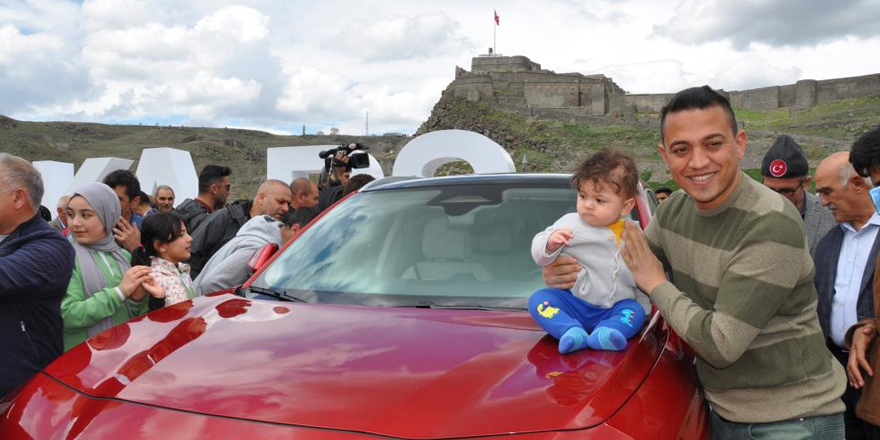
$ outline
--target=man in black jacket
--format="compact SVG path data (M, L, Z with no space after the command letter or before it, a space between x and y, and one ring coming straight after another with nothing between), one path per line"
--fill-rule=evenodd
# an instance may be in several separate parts
M0 397L9 393L51 362L63 352L61 304L72 274L74 262L74 251L70 243L40 217L37 211L44 191L41 176L32 165L20 158L0 152Z
M225 206L231 186L229 179L231 172L230 168L216 165L206 165L202 170L199 176L199 195L194 199L186 199L174 210L184 218L188 233L192 236L194 232L209 215Z
M191 277L195 279L209 259L225 244L234 237L240 228L251 218L258 215L267 215L281 221L289 210L291 199L291 192L287 184L279 180L272 179L261 184L254 201L240 200L224 208L217 211L206 219L194 232L189 263L191 267Z

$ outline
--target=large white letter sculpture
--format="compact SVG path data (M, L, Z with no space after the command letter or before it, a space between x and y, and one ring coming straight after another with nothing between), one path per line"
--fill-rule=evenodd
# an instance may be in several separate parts
M175 206L188 198L195 198L198 194L198 177L189 151L169 148L143 149L136 173L143 192L153 195L158 185L167 185L173 188L175 195Z
M82 183L95 181L99 182L111 172L122 169L127 170L130 168L134 161L129 159L116 158L112 157L106 157L102 158L92 158L86 159L80 167L66 191L69 192L78 185Z
M299 146L272 148L267 149L267 179L277 179L288 183L297 178L304 177L308 178L312 174L319 174L324 166L324 160L318 157L320 152L338 147L338 145L314 145L310 146ZM368 174L377 179L384 177L381 167L375 158L367 153L370 158L370 167L352 170L352 175L363 174Z
M59 198L64 195L74 178L74 164L54 161L35 161L31 164L39 171L43 180L44 188L44 193L41 204L49 209L54 219L56 211L55 209Z
M432 177L438 168L444 164L460 160L468 162L473 168L475 174L516 172L515 166L511 157L499 144L480 134L463 130L442 130L424 134L412 140L403 147L396 159L392 172L392 176L409 176Z

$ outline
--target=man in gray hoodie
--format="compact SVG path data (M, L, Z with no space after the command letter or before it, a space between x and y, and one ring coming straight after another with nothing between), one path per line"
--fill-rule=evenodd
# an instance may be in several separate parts
M296 215L286 217L290 224L283 223L270 216L255 216L245 223L233 238L219 249L209 260L202 271L194 281L194 289L198 292L204 294L213 292L243 284L253 274L248 265L249 260L261 249L267 244L274 243L280 247L298 233L301 228L307 224L316 216L317 211L306 208L296 211Z

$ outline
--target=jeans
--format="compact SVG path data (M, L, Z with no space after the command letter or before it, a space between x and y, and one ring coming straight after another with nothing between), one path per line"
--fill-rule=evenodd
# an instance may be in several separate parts
M766 423L741 423L729 421L720 417L714 411L710 411L712 434L712 440L745 440L749 439L768 440L792 440L796 439L833 440L844 440L845 436L844 422L842 413L824 416L809 417Z

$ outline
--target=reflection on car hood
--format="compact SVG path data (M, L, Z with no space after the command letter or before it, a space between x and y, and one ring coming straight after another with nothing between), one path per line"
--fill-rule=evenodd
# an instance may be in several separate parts
M114 398L201 413L277 423L378 434L403 438L440 438L590 427L606 419L624 403L648 372L659 354L658 333L650 332L642 342L631 341L628 351L620 353L587 350L567 357L556 354L556 341L545 335L525 312L500 312L387 308L288 303L244 299L229 294L183 302L106 331L62 356L45 371L51 376L92 396Z

